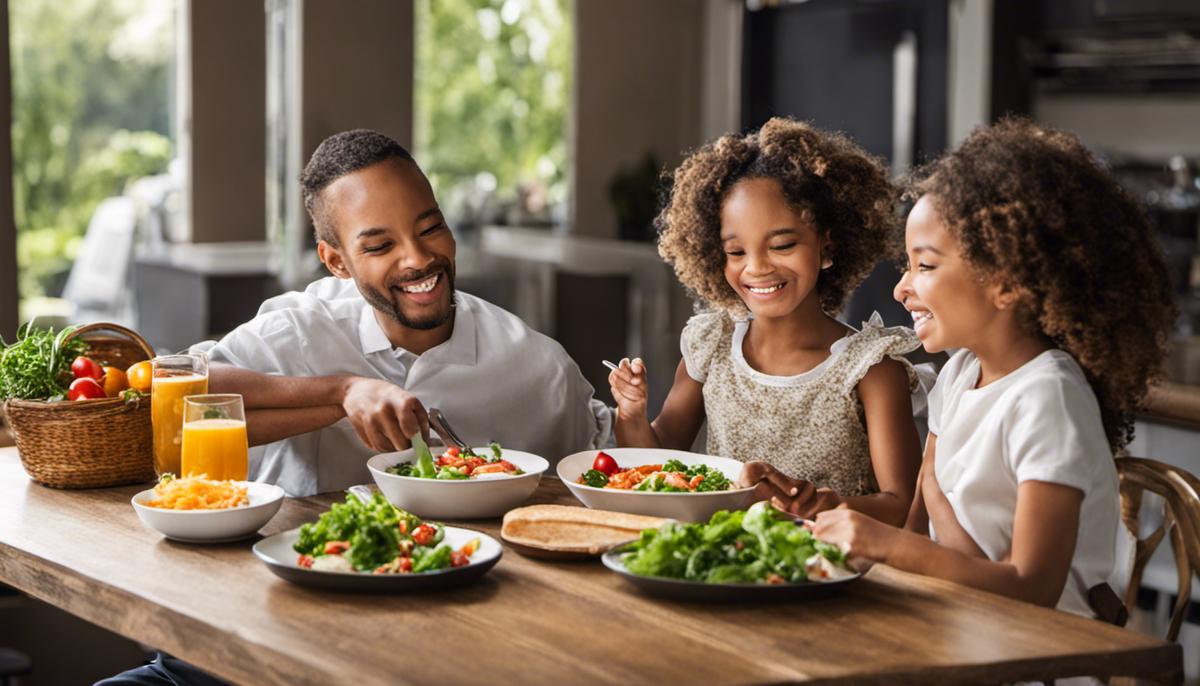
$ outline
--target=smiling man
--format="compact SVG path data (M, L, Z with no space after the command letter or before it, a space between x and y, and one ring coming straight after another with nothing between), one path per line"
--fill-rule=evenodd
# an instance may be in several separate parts
M407 448L412 434L428 432L427 407L439 407L466 441L479 445L494 440L507 447L530 451L552 460L608 442L611 414L558 343L528 328L519 318L475 296L455 291L455 241L425 176L407 151L395 141L374 131L356 130L333 135L318 147L302 175L304 202L315 224L319 257L333 276L264 302L256 318L237 328L211 349L210 390L243 394L251 446L250 477L279 484L291 495L307 495L371 481L365 462L374 453Z

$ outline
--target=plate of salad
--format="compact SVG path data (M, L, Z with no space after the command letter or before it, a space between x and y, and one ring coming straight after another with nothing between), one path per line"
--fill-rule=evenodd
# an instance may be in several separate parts
M377 455L368 460L368 468L378 487L391 503L404 510L426 517L441 519L469 519L498 517L527 499L536 489L542 474L550 465L545 459L533 454L502 447L495 443L482 447L472 447L465 450L437 446L437 457L421 437L415 436L412 449Z
M447 588L460 585L481 577L499 561L503 549L495 539L480 532L429 522L393 506L379 493L367 502L349 494L344 502L336 503L315 522L265 538L253 546L253 551L277 576L299 584L320 588L357 591L405 591Z
M666 449L616 448L578 452L562 459L557 466L558 476L578 499L590 508L669 518L684 521L703 521L719 510L736 510L749 505L753 490L737 483L743 464L733 459Z
M845 554L838 546L815 539L809 530L764 502L758 502L745 511L718 511L705 523L669 522L658 528L644 530L637 540L609 551L602 556L602 562L644 592L678 599L712 601L770 600L824 596L862 576L847 563Z

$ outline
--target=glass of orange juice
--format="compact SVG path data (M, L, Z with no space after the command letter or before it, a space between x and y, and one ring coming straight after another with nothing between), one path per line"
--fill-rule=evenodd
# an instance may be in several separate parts
M248 471L248 443L242 396L237 394L210 394L189 396L184 399L185 410L184 415L181 466L183 476L206 475L209 479L224 480L246 480Z
M189 395L205 394L208 390L208 360L204 354L182 354L156 357L152 362L151 405L155 472L160 475L169 472L177 475L181 473L181 455L184 408L184 398Z

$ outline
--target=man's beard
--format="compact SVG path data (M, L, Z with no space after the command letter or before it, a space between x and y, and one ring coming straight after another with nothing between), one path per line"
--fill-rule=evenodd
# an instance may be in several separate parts
M364 297L374 308L395 320L404 327L417 330L428 330L436 328L444 324L453 316L456 294L454 288L454 278L452 266L447 262L440 262L427 271L402 278L398 283L411 283L439 272L446 281L446 285L449 296L449 303L443 312L438 312L424 319L414 319L407 316L402 310L395 299L366 284L359 284Z

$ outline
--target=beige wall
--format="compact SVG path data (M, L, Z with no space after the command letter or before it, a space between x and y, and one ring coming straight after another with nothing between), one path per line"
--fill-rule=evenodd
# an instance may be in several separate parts
M16 248L16 234L13 204L11 130L12 95L9 50L9 17L7 0L0 0L0 337L7 341L13 341L18 323L18 290Z
M653 152L661 164L673 169L687 151L701 144L704 7L701 0L577 0L575 7L576 46L575 59L575 94L572 134L574 138L573 231L584 236L615 237L619 229L607 194L611 178L622 167L639 162L647 151Z
M338 0L306 0L303 28L303 90L302 157L305 162L322 140L332 134L352 128L371 128L391 136L407 147L411 147L413 119L412 109L414 37L413 0L356 0L351 7Z
M191 199L189 217L193 242L265 240L265 15L262 2L239 0L193 0L188 6L191 95L190 142Z

